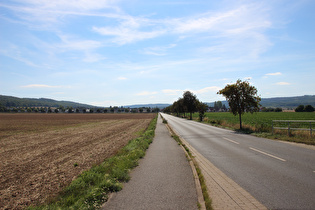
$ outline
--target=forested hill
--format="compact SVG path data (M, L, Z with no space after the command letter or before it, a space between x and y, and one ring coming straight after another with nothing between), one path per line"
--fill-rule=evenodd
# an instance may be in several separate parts
M295 108L300 105L312 105L314 108L315 104L315 95L304 95L306 96L287 97L266 98L263 98L261 101L261 105L264 107L280 107L291 108Z
M262 98L261 102L259 103L264 107L274 107L274 108L278 107L285 108L295 108L300 105L312 105L314 108L315 104L315 95L307 95L303 96L289 97L284 97L266 98ZM228 106L228 105L227 101L222 101L222 104L225 104L227 108ZM214 102L210 103L207 103L208 105L212 107L214 106Z
M7 107L61 107L59 106L77 108L81 107L90 108L95 108L95 106L73 102L67 101L59 101L50 99L42 98L37 99L27 98L21 98L9 96L0 95L0 105ZM315 95L304 95L306 96L286 97L266 98L262 98L261 103L262 107L272 107L291 108L295 108L300 105L311 105L315 108ZM152 107L165 108L171 104L143 104L141 105L136 105L124 106L127 107L132 107L130 108L139 107ZM212 107L214 106L214 102L206 104ZM222 101L222 104L225 104L228 108L228 104L226 101Z
M29 98L21 98L9 96L0 95L0 104L1 106L10 107L61 107L59 106L77 108L82 107L89 108L93 108L94 106L74 102L66 101L59 101L50 99L42 98L37 99Z

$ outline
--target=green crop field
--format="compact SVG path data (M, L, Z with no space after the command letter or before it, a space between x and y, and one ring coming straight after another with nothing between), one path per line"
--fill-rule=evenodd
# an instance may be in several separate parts
M260 133L269 133L268 135L266 134L265 137L272 138L278 138L291 141L302 142L309 144L315 144L314 138L315 132L312 132L312 137L310 137L310 131L292 131L290 138L286 137L288 132L285 130L275 130L275 134L279 134L281 136L270 136L272 129L272 120L315 120L315 112L259 112L254 114L246 113L242 116L242 120L243 128L249 132ZM235 129L239 129L239 115L235 116L228 112L211 112L205 114L204 122L214 125L232 128ZM290 127L295 128L310 128L310 123L309 122L305 123L290 123ZM287 127L287 123L278 123L278 122L273 125L279 127ZM198 121L198 113L194 113L193 118ZM312 130L315 130L315 122L311 123Z

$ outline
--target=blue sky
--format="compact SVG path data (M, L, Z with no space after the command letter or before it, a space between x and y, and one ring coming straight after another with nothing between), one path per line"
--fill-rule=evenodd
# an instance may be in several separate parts
M67 100L101 106L127 105L149 103L172 103L180 97L185 90L191 90L202 102L211 102L225 99L216 93L227 84L236 82L237 79L248 80L258 89L258 94L263 98L309 95L315 95L315 0L309 0L289 1L291 0L241 1L169 0L66 0L13 0L0 2L0 94L21 97L38 98L42 97L60 100Z

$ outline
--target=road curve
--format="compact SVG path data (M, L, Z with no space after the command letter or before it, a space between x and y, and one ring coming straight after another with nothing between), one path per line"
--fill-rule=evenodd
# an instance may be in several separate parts
M169 125L183 138L200 153L224 173L252 195L265 206L270 209L315 209L315 150L309 149L286 143L237 133L236 132L207 125L200 123L163 114Z

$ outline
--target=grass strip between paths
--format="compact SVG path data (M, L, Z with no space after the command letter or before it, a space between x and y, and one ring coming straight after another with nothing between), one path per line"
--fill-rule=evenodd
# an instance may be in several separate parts
M167 125L171 132L172 136L176 142L184 148L189 157L186 158L191 159L196 169L201 187L203 196L205 202L205 206L207 210L213 210L212 203L212 201L208 193L207 187L203 176L200 169L198 165L194 160L194 156L191 153L188 147L183 143L182 142L178 135L175 134L175 133L170 126ZM164 124L168 124L167 120L164 119L161 114L161 116ZM198 204L199 209L200 208L200 204Z
M138 166L138 160L144 157L146 150L152 142L154 137L157 120L157 115L150 123L146 131L139 137L132 140L114 156L105 160L104 162L99 165L95 166L79 175L71 184L62 191L58 198L47 205L35 207L31 207L28 209L99 209L108 199L109 194L113 192L120 191L122 188L122 183L129 181L130 177L129 174L130 170L137 166Z

